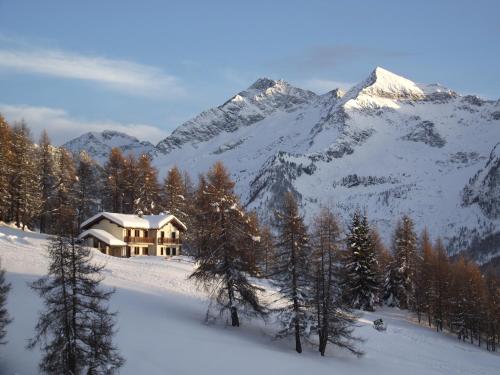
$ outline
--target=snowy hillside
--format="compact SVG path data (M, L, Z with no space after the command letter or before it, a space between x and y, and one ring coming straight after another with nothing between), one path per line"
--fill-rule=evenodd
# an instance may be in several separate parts
M495 178L490 178L487 186L481 182L468 182L481 170L485 170L495 163L488 160L500 138L500 102L487 101L475 96L463 96L438 84L420 85L381 68L376 68L368 78L345 93L340 90L333 90L323 95L293 87L282 80L260 79L219 107L208 110L182 125L156 146L154 163L163 175L174 164L186 170L193 176L206 171L216 160L222 160L228 167L237 183L237 191L249 208L255 208L266 217L284 191L290 189L296 192L309 219L323 205L330 205L345 219L356 207L367 208L370 219L377 223L386 241L390 240L395 221L405 212L416 220L418 231L426 224L433 236L442 235L453 253L475 246L478 250L473 253L477 260L484 261L500 253L498 242L485 255L481 249L486 239L496 235L500 226L500 215L498 211L498 168L494 170ZM464 199L464 191L472 183L476 198Z
M367 340L362 346L367 355L359 359L331 347L326 357L322 359L315 349L309 348L300 355L295 353L291 342L273 340L272 335L276 328L271 320L267 325L260 321L245 322L243 327L235 329L223 324L205 325L203 321L207 304L206 296L185 279L194 266L186 259L173 259L168 261L155 257L138 257L134 259L113 258L95 252L95 261L105 263L105 284L118 288L111 301L112 308L119 311L116 342L127 362L121 374L192 374L199 373L220 375L237 373L243 375L271 373L278 374L336 373L349 375L360 374L405 374L409 375L434 374L497 374L500 370L500 357L411 322L405 313L390 309L364 314L355 333ZM7 276L13 287L9 296L8 307L15 320L8 328L7 345L0 348L0 374L36 375L39 353L24 350L25 342L32 334L37 312L41 307L39 298L26 285L46 272L47 260L44 248L47 242L45 236L10 228L0 225L0 254ZM389 324L386 333L372 329L371 322L380 316Z
M140 141L136 138L120 132L114 131L104 131L100 133L94 132L86 133L66 143L62 147L67 149L76 154L83 150L87 152L92 158L101 164L104 164L107 159L112 148L116 147L122 150L124 154L132 153L137 156L145 153L148 154L154 150L154 145L147 141Z

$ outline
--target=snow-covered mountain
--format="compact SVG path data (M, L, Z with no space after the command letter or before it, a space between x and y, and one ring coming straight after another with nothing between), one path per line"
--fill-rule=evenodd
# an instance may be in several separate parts
M116 147L122 150L124 154L132 153L135 155L139 155L154 152L155 146L147 141L140 141L136 138L121 132L107 130L100 133L98 132L88 132L66 143L62 147L67 149L76 154L83 150L88 152L91 157L102 164L106 161L112 148Z
M451 254L478 244L500 232L498 146L500 138L500 101L487 101L475 96L463 96L438 84L424 85L415 83L381 68L376 68L368 78L345 93L340 90L333 90L323 95L296 88L281 80L261 79L220 106L204 112L182 125L156 146L154 163L163 175L174 163L194 176L205 171L217 160L222 160L228 167L237 183L237 190L248 207L257 209L266 218L284 190L291 189L299 196L308 219L323 205L329 205L346 219L356 207L366 208L369 216L378 226L388 242L396 220L406 212L416 220L419 231L426 225L434 236L443 235ZM500 245L497 240L487 255L479 249L475 254L476 259L483 260L500 253Z

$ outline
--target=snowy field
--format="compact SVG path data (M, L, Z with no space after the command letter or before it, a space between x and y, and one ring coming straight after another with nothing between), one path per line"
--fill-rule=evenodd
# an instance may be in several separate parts
M362 347L366 354L360 359L331 347L323 359L314 348L309 347L300 355L295 352L293 344L286 340L275 341L272 336L277 327L271 322L247 321L238 329L228 326L222 321L209 325L203 324L208 303L204 293L196 289L192 282L186 280L194 265L185 258L166 260L154 257L139 257L132 259L112 258L96 252L95 260L106 264L105 284L118 290L111 300L112 309L119 312L117 320L119 330L115 339L122 355L128 361L120 373L149 375L160 374L235 374L239 375L258 374L381 374L429 375L433 374L500 375L500 356L475 347L411 322L406 313L391 309L363 314L356 334L366 339ZM21 231L0 225L0 257L12 287L8 302L9 312L16 319L8 328L7 345L0 347L0 374L38 374L37 365L40 355L37 351L28 351L24 348L33 331L41 301L26 285L46 272L47 260L45 249L47 241L45 236ZM373 330L371 322L380 316L389 325L386 333Z

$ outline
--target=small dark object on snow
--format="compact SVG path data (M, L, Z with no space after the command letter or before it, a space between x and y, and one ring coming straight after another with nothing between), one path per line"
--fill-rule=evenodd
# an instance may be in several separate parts
M373 322L374 328L378 331L385 331L387 327L386 326L381 318L380 318L378 319L377 319Z

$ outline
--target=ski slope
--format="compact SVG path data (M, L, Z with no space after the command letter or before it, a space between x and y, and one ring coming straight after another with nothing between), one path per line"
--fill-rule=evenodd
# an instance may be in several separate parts
M287 340L274 340L273 335L277 328L275 322L247 321L238 329L228 326L220 319L215 323L207 325L204 321L208 301L205 294L186 278L194 267L188 258L175 258L167 261L158 257L140 257L125 259L109 257L95 251L95 262L105 263L105 284L117 290L111 301L111 308L119 312L117 319L118 332L114 340L127 361L120 374L146 375L165 374L239 374L341 374L345 375L380 374L430 375L434 374L495 375L500 374L500 356L415 324L405 312L389 309L363 314L355 334L367 340L360 346L367 353L359 359L330 346L326 357L322 358L316 350L308 346L301 355L295 353L293 344ZM8 302L8 309L15 320L8 328L7 345L0 347L0 374L38 374L39 352L24 349L27 339L31 337L42 301L26 285L46 272L48 261L46 254L47 236L25 232L0 224L0 257L12 287ZM372 321L380 316L388 325L387 332L378 332L372 328Z

